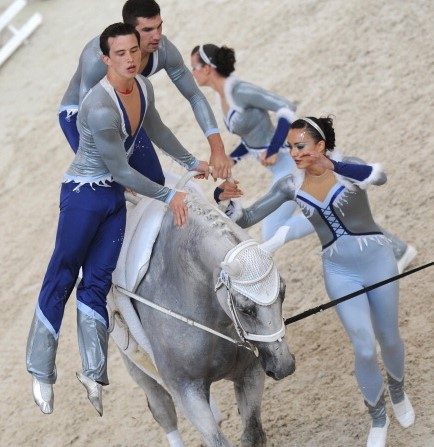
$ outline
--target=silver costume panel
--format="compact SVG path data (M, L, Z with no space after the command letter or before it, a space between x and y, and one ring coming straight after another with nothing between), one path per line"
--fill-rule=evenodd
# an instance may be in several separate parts
M45 383L54 384L57 378L55 360L58 344L58 334L49 330L48 325L44 324L38 316L41 312L37 309L34 315L27 342L26 353L26 359L27 371L37 378L40 381Z
M167 37L163 35L161 38L159 48L153 55L157 65L153 67L149 76L163 69L165 70L172 81L181 93L190 103L197 121L206 136L214 133L218 133L217 124L212 111L204 95L199 89L192 76L185 64L179 51ZM87 43L80 56L78 67L71 80L60 104L60 111L69 109L73 107L77 108L81 104L89 90L97 84L107 74L107 68L102 59L102 54L99 44L99 35Z
M102 60L102 53L99 44L99 37L98 35L86 44L80 56L78 66L61 101L60 110L73 106L78 107L81 103L88 92L93 87L107 74L107 67Z
M80 355L82 360L83 375L103 385L108 385L107 364L108 340L108 331L105 323L99 319L91 316L91 312L83 312L81 309L77 309L77 331Z
M225 80L225 96L230 108L225 120L228 128L230 132L240 136L242 140L249 149L259 149L268 147L276 129L271 121L268 111L276 112L286 110L290 113L296 109L295 105L287 99L266 90L262 88L241 80L232 75Z
M393 250L396 259L400 259L403 255L407 249L407 243L404 242L398 238L398 237L386 230L381 226L380 227L381 231L391 243L391 247Z

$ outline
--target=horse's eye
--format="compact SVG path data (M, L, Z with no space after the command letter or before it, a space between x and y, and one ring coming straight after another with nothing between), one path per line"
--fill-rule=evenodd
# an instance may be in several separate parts
M241 307L240 310L242 313L250 317L255 317L257 316L257 312L255 307Z

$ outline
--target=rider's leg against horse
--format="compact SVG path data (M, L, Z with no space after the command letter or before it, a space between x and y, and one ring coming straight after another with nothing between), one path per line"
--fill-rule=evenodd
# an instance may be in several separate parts
M298 213L294 214L298 207L295 202L290 201L283 204L276 210L264 219L262 225L262 240L264 241L271 238L281 226L289 226L285 242L303 237L314 232L313 227L304 215ZM295 164L288 152L279 152L277 162L269 168L273 176L270 188L283 177L287 175L295 168Z
M80 267L85 262L88 251L101 223L106 219L109 203L113 207L125 207L122 189L115 193L107 188L95 186L93 190L89 185L83 185L78 192L73 190L77 184L71 183L64 183L61 188L59 220L54 251L49 264L42 286L28 339L26 360L28 370L40 384L47 384L51 387L56 382L56 374L55 361L60 327L64 312L64 308L77 279ZM34 386L34 397L42 411L46 410L43 396L41 402L40 389ZM122 234L118 234L116 238L108 239L114 245L121 246ZM92 310L94 319L90 322L95 327L103 315L96 316L97 310ZM105 347L96 346L95 353L99 354Z
M133 379L145 392L148 402L148 406L154 418L164 431L168 439L170 447L184 447L184 444L179 433L177 425L177 416L175 407L172 399L169 393L153 379L147 375L139 368L135 365L121 352L122 358L130 375Z
M265 378L265 374L259 362L255 360L238 380L234 382L235 393L239 410L243 425L243 431L241 439L241 443L242 447L257 447L266 446L266 435L262 427L261 418L261 404Z
M173 397L177 403L183 410L184 414L201 434L206 446L211 447L230 447L231 445L220 429L219 426L215 420L209 404L209 389L206 389L206 385L201 381L193 382L190 381L187 383L179 381L171 384L171 388L173 391Z
M71 218L75 217L68 208L66 200L70 194L70 185L63 184L60 197L61 206L54 250L47 269L38 300L32 324L28 336L26 357L27 369L33 376L33 392L35 401L44 413L51 413L53 397L52 386L55 382L57 377L55 363L59 333L65 305L72 291L76 281L84 254L80 248L70 239L79 236L80 230L71 224ZM44 394L39 388L45 388Z
M108 334L108 314L106 306L106 297L110 289L112 281L112 273L116 266L122 243L125 225L125 202L122 197L123 203L117 203L110 208L104 220L100 222L88 248L87 253L82 265L83 277L77 288L77 328L79 347L82 362L83 374L88 380L80 378L80 374L76 375L88 391L88 398L100 415L102 415L102 393L101 386L108 385L107 366ZM119 187L119 191L124 190Z

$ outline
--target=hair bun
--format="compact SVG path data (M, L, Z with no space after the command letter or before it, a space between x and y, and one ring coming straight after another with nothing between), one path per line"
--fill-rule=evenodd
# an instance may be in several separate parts
M212 58L213 63L216 65L216 69L218 73L227 78L235 69L235 64L236 60L235 55L235 51L231 48L226 47L228 46L219 47Z

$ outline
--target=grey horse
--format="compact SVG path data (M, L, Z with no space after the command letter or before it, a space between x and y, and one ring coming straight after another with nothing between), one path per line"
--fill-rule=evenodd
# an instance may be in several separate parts
M221 265L228 252L251 238L248 234L207 202L194 198L187 201L189 212L188 224L182 228L176 228L169 213L164 217L160 233L155 243L147 274L140 284L136 293L164 307L236 339L237 333L252 334L249 344L252 349L232 343L135 301L134 305L152 347L156 365L169 392L142 371L124 356L124 360L132 377L145 391L152 414L167 434L177 432L177 420L173 399L202 436L205 444L210 447L231 446L214 418L209 404L211 383L227 378L233 382L239 411L243 423L242 446L266 446L266 436L261 423L260 409L264 384L265 373L278 381L295 371L295 361L284 339L284 328L282 316L282 303L285 293L285 284L276 271L276 299L268 305L256 302L232 287L231 276L237 275L243 267L247 273L255 271L255 259L246 259ZM278 338L272 335L280 332ZM176 442L170 445L184 445Z

